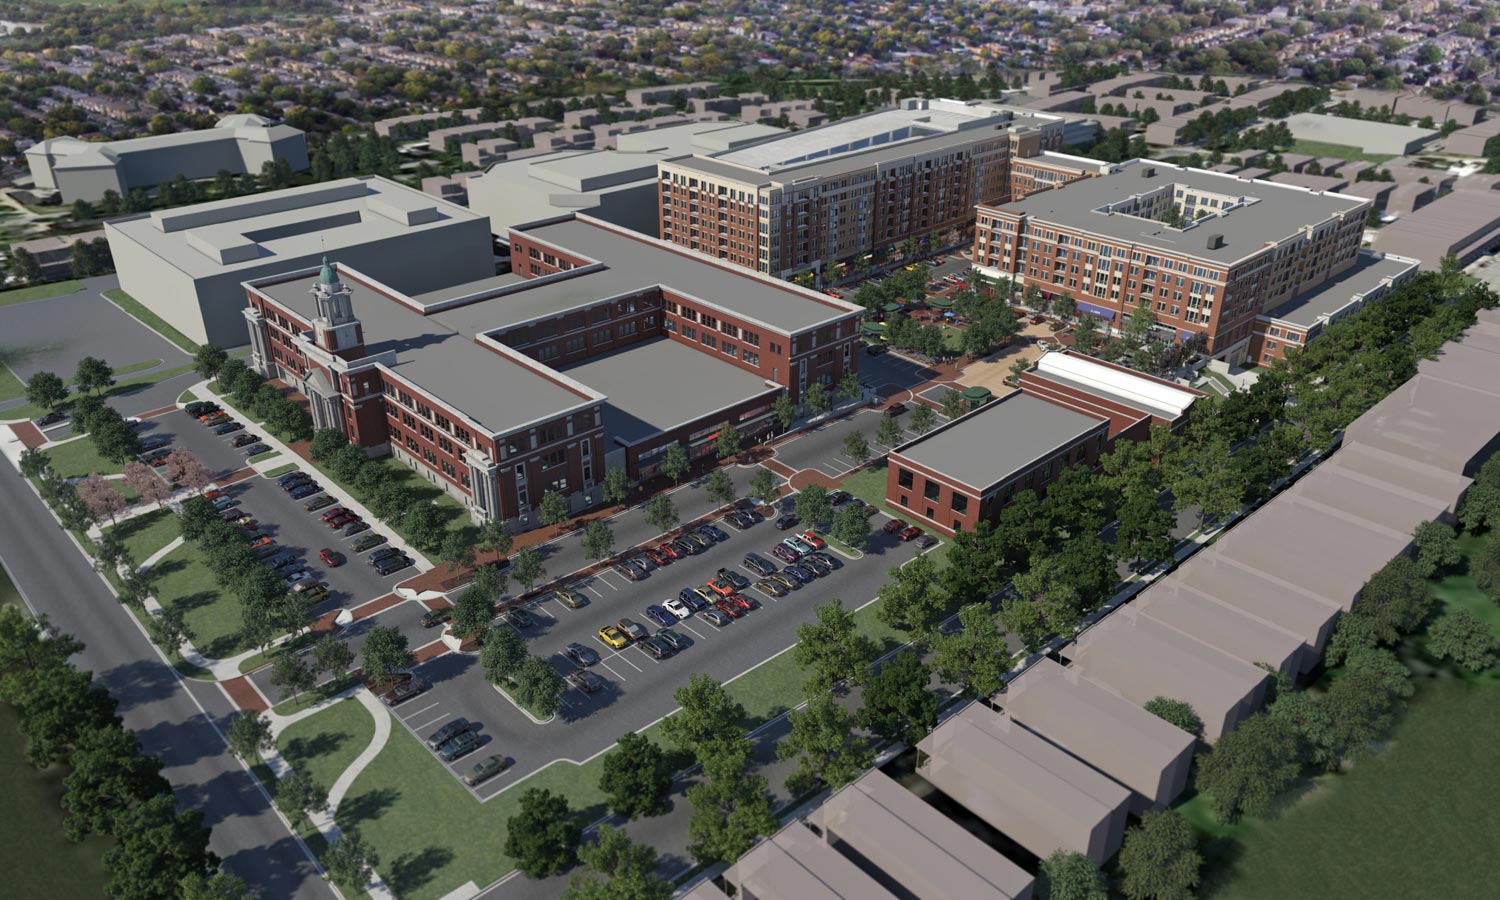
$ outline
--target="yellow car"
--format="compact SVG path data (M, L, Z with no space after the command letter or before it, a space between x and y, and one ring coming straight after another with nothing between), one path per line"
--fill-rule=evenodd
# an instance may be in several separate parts
M913 264L909 264L903 267L905 271L916 271L918 267L914 262Z
M615 649L622 649L628 646L630 642L628 637L612 624L599 629L598 634L599 638L611 647Z

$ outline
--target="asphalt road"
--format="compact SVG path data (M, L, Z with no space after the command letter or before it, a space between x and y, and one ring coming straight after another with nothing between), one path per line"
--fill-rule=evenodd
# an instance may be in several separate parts
M181 806L201 810L213 832L210 848L224 859L225 868L255 886L264 898L326 899L334 896L299 843L277 817L255 780L228 751L219 729L226 727L232 708L217 686L183 680L167 665L16 471L0 465L0 506L7 514L0 518L0 554L24 597L55 624L86 644L76 664L92 672L119 702L119 711L128 726L138 731L146 751L160 757Z

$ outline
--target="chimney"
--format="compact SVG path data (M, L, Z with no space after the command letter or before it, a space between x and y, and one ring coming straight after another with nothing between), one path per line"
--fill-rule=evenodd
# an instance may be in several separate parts
M1224 236L1221 234L1208 235L1206 243L1207 249L1213 250L1223 247L1224 243Z

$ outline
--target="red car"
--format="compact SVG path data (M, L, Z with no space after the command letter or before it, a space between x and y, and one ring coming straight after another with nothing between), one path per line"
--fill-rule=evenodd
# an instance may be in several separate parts
M268 536L262 536L252 541L248 546L252 550L272 543L272 539Z
M757 605L755 601L741 594L736 593L726 597L726 601L736 606L745 612L754 609Z
M644 551L645 556L655 565L660 566L668 565L672 561L672 557L662 550L657 548L649 548Z
M682 552L674 546L672 542L666 542L656 548L657 551L674 560L682 557Z
M889 534L899 532L908 527L906 523L899 519L891 519L882 526L882 532Z
M201 496L211 501L223 496L226 496L224 492L214 489L206 492Z
M335 568L343 565L346 560L344 556L341 552L328 548L324 548L319 551L319 556L322 561L331 568Z
M904 541L910 541L919 537L924 533L921 528L914 526L909 526L900 531L899 536L900 540Z
M323 512L321 516L322 520L326 522L333 518L349 513L346 508L336 506Z
M327 526L332 529L338 529L352 522L361 520L357 513L347 512L326 521Z
M742 617L745 611L727 599L722 599L713 604L719 611L735 619Z
M715 593L721 596L728 597L734 593L734 586L725 580L715 579L707 582L706 586Z
M803 541L810 545L815 549L824 549L826 545L825 541L819 537L812 531L809 530L799 536Z

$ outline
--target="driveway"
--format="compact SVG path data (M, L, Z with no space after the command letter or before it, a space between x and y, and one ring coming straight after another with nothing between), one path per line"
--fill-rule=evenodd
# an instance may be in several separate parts
M833 420L811 431L807 431L775 448L776 460L796 471L813 470L835 479L842 477L856 467L856 463L844 454L844 441L853 432L861 432L870 446L872 458L889 449L876 443L875 435L884 414L880 411L864 409L846 418ZM904 425L910 416L908 411L897 418ZM915 437L914 433L908 430L903 432L906 438ZM943 420L939 413L938 421Z

